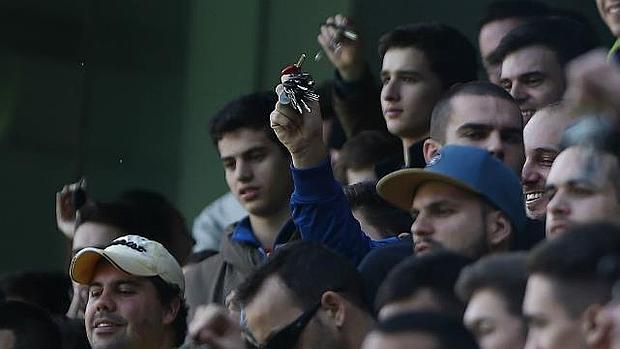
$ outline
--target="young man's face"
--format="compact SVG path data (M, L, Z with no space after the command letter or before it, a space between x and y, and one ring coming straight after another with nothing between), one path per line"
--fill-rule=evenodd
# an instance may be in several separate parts
M430 126L430 117L433 107L443 91L441 82L436 74L431 69L425 54L421 51L412 47L404 48L394 48L387 49L383 59L381 75L382 86L381 95L381 102L383 113L389 132L403 139L423 137L427 134Z
M415 195L412 205L411 212L414 219L411 229L414 238L415 250L416 254L424 253L444 248L476 259L489 251L486 234L486 220L483 216L482 204L479 198L475 195L453 186L438 182L429 182L420 186Z
M580 147L571 147L559 154L552 166L547 180L546 191L550 196L547 208L546 229L546 234L548 238L560 233L576 223L586 223L600 220L618 222L620 215L620 208L614 183L617 179L611 173L617 173L617 161L612 155L604 154Z
M556 299L553 281L544 275L534 274L529 277L526 290L523 307L523 312L528 324L528 332L526 345L525 349L581 349L586 347L581 328L581 322L579 318L574 318L565 311L563 305Z
M521 118L518 108L510 101L490 96L464 95L457 95L450 101L451 111L450 118L446 130L446 144L453 144L468 145L488 150L518 174L521 172L524 160L523 139L523 131Z
M87 337L93 349L113 348L118 349L141 348L158 348L161 344L166 328L173 322L177 311L170 309L165 309L160 302L154 285L147 278L130 275L114 267L106 262L101 262L96 268L94 276L89 287L89 297L85 314L85 322Z
M489 81L495 84L499 84L499 66L492 66L487 61L488 57L497 47L504 36L509 32L523 23L522 20L515 18L505 18L507 19L496 20L485 24L480 30L478 41L480 53Z
M226 133L218 143L218 148L225 172L226 181L230 190L249 213L257 216L266 217L280 213L284 210L288 210L288 202L292 187L292 182L289 169L290 160L277 144L266 135L264 131L243 128L235 131Z
M526 158L521 175L521 179L526 199L526 212L529 218L539 220L544 220L549 199L545 194L545 189L546 181L552 165L560 150L559 145L561 138L563 132L568 123L567 118L553 115L546 115L546 112L543 111L536 114L525 127L523 134Z
M505 298L499 293L489 288L482 288L474 292L467 305L463 320L465 325L475 336L479 344L481 349L523 349L525 342L526 331L524 323L520 317L514 315L510 312Z
M519 105L525 125L538 109L560 100L565 90L565 81L563 69L559 62L555 53L550 49L540 45L535 45L522 48L507 55L501 64L500 85L510 93Z
M620 1L616 0L595 0L601 17L615 37L620 38Z

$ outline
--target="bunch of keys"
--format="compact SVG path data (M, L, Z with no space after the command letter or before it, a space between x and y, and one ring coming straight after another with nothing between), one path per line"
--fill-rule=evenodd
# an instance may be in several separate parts
M304 110L311 113L311 110L308 104L312 101L318 101L319 97L314 91L315 82L310 74L302 71L301 66L306 58L306 54L302 54L297 63L285 67L281 72L281 83L276 88L276 92L278 96L279 103L283 105L291 104L292 107L300 114L302 114Z
M331 23L327 23L325 26L331 27L336 29L336 35L331 39L329 48L334 52L337 52L341 48L342 44L342 40L345 38L352 41L356 41L359 37L358 33L353 30L349 27L345 25L339 25ZM323 56L323 50L318 50L315 55L314 58L315 61L319 61Z

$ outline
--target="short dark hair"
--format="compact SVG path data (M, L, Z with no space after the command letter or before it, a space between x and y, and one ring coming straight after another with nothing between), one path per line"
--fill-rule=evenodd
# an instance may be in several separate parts
M219 141L223 138L225 134L245 128L265 132L269 139L282 148L283 152L288 153L286 149L280 142L270 126L270 114L274 109L277 101L277 97L274 92L257 92L240 97L228 103L217 112L210 122L210 135L213 143L217 149Z
M4 303L0 304L0 329L7 329L14 333L15 339L14 348L23 349L47 348L52 349L62 349L62 338L60 330L50 317L46 311L34 305L16 301L9 301Z
M507 308L510 313L518 317L522 316L522 306L528 277L526 265L526 253L510 253L487 256L468 266L463 269L459 277L455 287L456 292L460 299L465 303L469 302L476 291L487 288L499 293L507 304Z
M172 325L174 332L174 346L178 347L182 345L187 335L187 323L188 307L184 298L178 286L170 284L166 282L158 276L148 277L148 279L155 287L160 303L164 307L169 306L175 299L179 299L180 307Z
M368 223L379 230L384 237L396 236L400 233L409 231L413 221L409 213L388 203L377 194L375 182L361 182L351 185L344 186L343 189L351 210L359 210L366 219Z
M473 260L450 251L439 251L425 255L408 257L396 266L388 275L380 287L375 302L377 311L387 304L406 299L422 289L430 289L435 297L441 304L445 311L459 316L463 313L465 306L457 297L454 291L454 286L462 269Z
M574 226L556 238L544 242L535 247L528 257L527 264L529 275L538 274L547 278L552 282L554 295L558 302L570 316L578 317L591 304L603 304L610 300L612 282L597 273L600 261L606 256L620 252L620 228L610 223L592 223L590 224Z
M267 278L277 275L291 292L295 302L306 310L317 303L325 291L333 291L338 293L362 310L369 313L369 308L364 299L363 281L353 264L346 258L329 250L318 243L307 241L297 241L285 245L276 250L270 259L256 270L238 287L237 292L238 299L241 305L246 306L256 295Z
M439 77L444 90L449 88L455 83L475 80L477 76L477 54L475 48L465 35L454 28L447 25L434 22L411 24L397 27L383 35L379 41L378 49L381 60L390 48L414 48L423 52L430 65L430 69Z
M118 200L110 202L99 202L86 205L79 209L79 214L76 223L76 229L83 224L89 222L109 225L118 228L117 237L130 233L140 235L159 242L166 247L180 264L184 263L190 251L179 248L175 245L179 238L189 239L190 245L192 240L186 227L184 219L180 213L161 194L145 190L135 190L125 191Z
M550 12L549 7L544 3L539 1L505 0L491 2L487 7L485 13L479 21L478 26L479 30L488 23L495 21L512 18L523 19L546 15Z
M51 314L58 315L64 315L68 310L71 300L70 295L72 288L71 282L67 274L62 272L41 272L20 271L4 275L0 279L0 290L10 299L16 299L33 304L45 310Z
M451 102L453 98L463 95L486 96L498 98L508 101L514 104L517 111L519 108L512 96L504 89L492 83L485 81L473 81L455 85L446 92L438 101L435 105L431 114L430 129L430 137L439 143L444 144L446 139L446 129L451 117L452 109ZM519 120L522 122L521 114L519 113Z
M376 324L375 331L387 334L414 333L422 333L430 335L438 342L440 349L478 349L479 347L474 337L464 326L461 319L434 312L412 312L408 313L398 314L380 321Z
M402 154L402 143L399 138L387 133L376 130L365 130L347 140L342 147L339 159L338 160L337 167L341 173L340 176L342 181L346 183L346 169L352 169L357 170L372 167L391 156Z
M571 60L593 49L597 46L597 39L592 37L591 32L583 23L574 19L563 16L554 16L533 20L525 24L514 29L504 36L495 50L490 55L488 59L489 63L494 65L499 64L510 54L516 51L530 46L541 45L549 49L554 52L559 63L563 67Z

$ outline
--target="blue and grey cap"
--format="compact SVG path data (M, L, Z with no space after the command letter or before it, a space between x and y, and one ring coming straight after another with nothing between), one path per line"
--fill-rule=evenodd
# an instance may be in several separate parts
M418 188L426 182L439 182L446 183L481 196L490 204L505 213L512 223L516 233L524 231L526 219L522 186L519 179L514 172L489 152L481 148L457 145L445 145L423 170L410 168L396 171L385 176L377 183L377 191L384 199L396 206L409 211Z

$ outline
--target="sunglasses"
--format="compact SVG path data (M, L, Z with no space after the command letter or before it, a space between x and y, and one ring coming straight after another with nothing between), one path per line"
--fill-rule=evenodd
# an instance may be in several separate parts
M320 308L321 303L320 302L304 312L295 320L279 331L269 336L265 343L259 344L247 327L247 323L244 310L241 313L241 318L242 330L247 346L253 349L289 349L294 348L298 341L301 334L309 322Z

